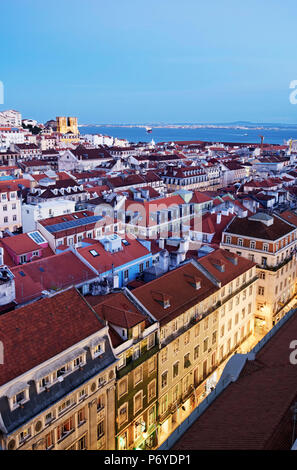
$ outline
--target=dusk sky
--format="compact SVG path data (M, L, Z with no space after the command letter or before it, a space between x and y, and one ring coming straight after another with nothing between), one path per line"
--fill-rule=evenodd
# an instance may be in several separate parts
M0 106L0 110L12 108L20 111L24 118L33 118L42 122L60 115L77 116L80 123L232 122L238 121L297 123L297 106L290 103L290 82L297 79L297 64L296 55L297 31L296 26L297 0L250 0L246 2L235 0L116 0L52 0L46 4L38 0L10 0L1 2L0 55L0 79L4 85L4 104Z

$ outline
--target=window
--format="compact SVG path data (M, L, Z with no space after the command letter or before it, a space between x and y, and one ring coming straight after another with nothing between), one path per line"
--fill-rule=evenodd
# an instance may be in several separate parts
M155 344L155 334L151 334L148 338L148 342L147 349L148 349L152 348Z
M8 217L4 217L4 223L8 223Z
M256 242L255 241L251 241L250 243L250 247L251 249L255 249L256 245Z
M263 251L264 251L268 252L268 244L263 244Z
M45 425L47 425L54 419L53 412L48 412L50 413L46 414L45 419Z
M161 379L161 387L164 388L167 386L168 382L168 371L166 371L162 374Z
M149 359L148 364L148 373L149 375L153 373L155 370L156 369L155 364L155 357L153 357Z
M197 324L195 327L195 336L196 338L199 334L200 330L200 324Z
M260 271L259 274L260 279L266 280L265 279L265 272L264 271Z
M149 427L153 425L155 422L155 406L153 406L153 407L149 409L148 416L148 425Z
M118 413L119 423L120 427L124 422L126 422L128 418L128 405L126 402L125 404L121 406Z
M124 354L119 357L119 361L117 365L117 368L120 369L125 366L126 362L126 358Z
M66 437L74 428L74 422L73 417L71 417L65 421L64 422L64 423L57 427L57 437L58 441Z
M238 241L238 246L243 246L243 239L239 238Z
M118 389L118 394L120 398L128 392L128 381L127 377L120 381L119 380Z
M258 295L259 295L263 296L264 294L264 287L260 286L258 288Z
M73 399L69 399L65 401L58 407L58 411L59 415L63 413L70 407L74 404L74 400Z
M143 405L143 392L141 389L141 391L137 393L134 397L134 414L138 412L138 411L142 409Z
M22 443L30 437L31 437L31 427L29 427L25 429L19 434L19 441L20 445Z
M124 280L128 280L129 276L129 270L125 270L124 273Z
M184 368L188 368L191 364L190 359L190 353L187 353L184 357Z
M86 421L85 408L82 408L82 409L78 411L78 426L82 424Z
M178 339L174 342L173 348L175 355L179 350L179 339Z
M149 400L153 399L156 395L156 380L154 380L150 382L148 386L148 400Z
M199 355L199 345L197 345L194 349L194 360L198 359Z
M134 348L132 356L133 358L133 360L135 360L139 358L140 356L140 346L138 345Z
M230 236L226 236L225 239L226 244L231 244L231 237Z
M232 319L229 319L228 324L228 331L230 331L232 326Z
M187 345L189 343L190 339L190 332L187 332L184 337L184 344Z
M86 448L86 436L81 437L77 443L77 450L85 450Z
M7 211L7 205L4 205L3 207L3 211Z
M139 272L142 273L143 273L144 267L143 263L142 262L139 266Z
M143 380L143 370L142 366L141 366L136 369L135 368L134 375L134 386L135 386Z
M67 363L66 365L56 371L57 378L58 377L65 375L68 371L69 369L69 365Z
M262 257L261 259L261 263L263 267L266 267L267 265L267 257Z
M79 395L78 396L79 400L83 400L87 395L87 390L88 389L84 388L79 391Z
M98 440L104 436L104 421L100 421L97 425L97 440Z
M161 351L161 362L163 363L167 361L168 357L168 350L169 349L165 348Z
M45 449L47 449L47 450L51 448L54 444L54 434L52 430L51 432L46 435L45 438Z
M84 363L84 360L82 355L78 357L73 361L73 366L74 368L78 367Z
M177 377L179 373L179 362L176 362L173 366L173 378Z
M105 404L104 396L102 393L97 399L97 411L99 411L103 409Z
M20 392L13 397L13 405L16 406L21 404L26 401L26 392L25 390Z

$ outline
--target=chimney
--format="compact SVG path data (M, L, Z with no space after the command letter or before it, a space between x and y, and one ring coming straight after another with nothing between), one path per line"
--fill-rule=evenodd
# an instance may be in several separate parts
M219 212L217 214L216 223L218 226L221 222L221 215L223 215Z

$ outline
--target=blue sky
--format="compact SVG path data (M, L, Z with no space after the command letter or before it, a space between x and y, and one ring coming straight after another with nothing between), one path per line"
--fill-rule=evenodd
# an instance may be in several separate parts
M19 109L23 115L44 122L59 115L77 115L80 123L206 122L229 122L240 121L297 123L297 106L290 103L290 81L297 80L296 39L297 0L250 0L243 2L236 0L84 0L52 0L46 4L38 0L10 0L1 3L0 52L0 80L4 83L5 101L0 110L10 108Z

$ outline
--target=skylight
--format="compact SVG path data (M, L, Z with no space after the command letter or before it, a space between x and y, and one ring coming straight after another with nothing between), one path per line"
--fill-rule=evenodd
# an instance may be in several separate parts
M91 250L89 251L92 256L94 257L99 256L99 253L95 250Z

